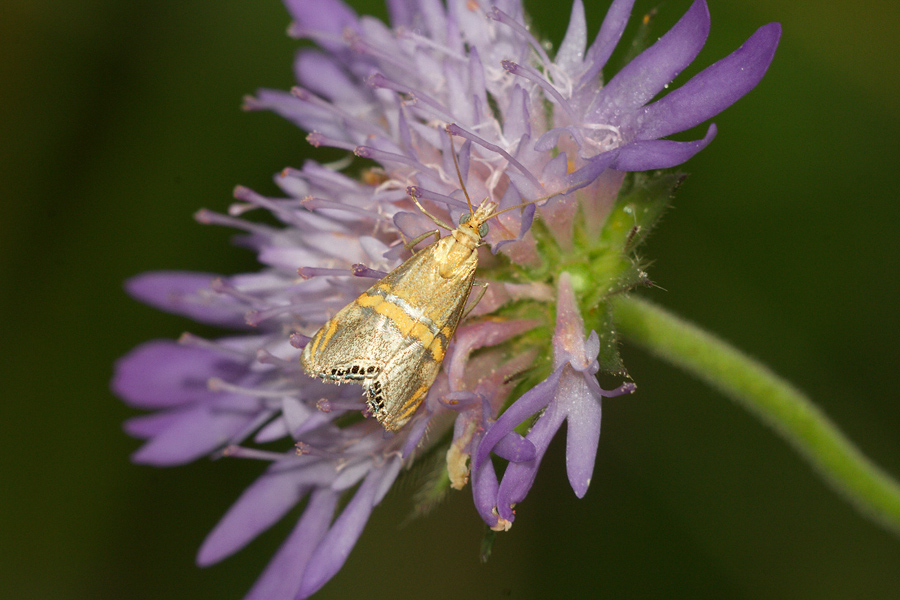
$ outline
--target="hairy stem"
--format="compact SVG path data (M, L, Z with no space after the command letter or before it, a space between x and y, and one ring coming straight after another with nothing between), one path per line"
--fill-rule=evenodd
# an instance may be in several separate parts
M869 460L806 396L766 367L723 341L652 303L635 297L619 297L613 304L614 321L623 337L641 346L656 356L682 368L700 378L761 418L798 450L831 485L860 511L900 536L900 484Z

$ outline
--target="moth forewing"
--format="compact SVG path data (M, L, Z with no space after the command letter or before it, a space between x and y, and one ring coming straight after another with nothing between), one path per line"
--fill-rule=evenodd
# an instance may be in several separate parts
M473 285L478 260L477 249L484 235L483 224L494 212L496 204L485 200L471 216L449 235L440 239L414 255L340 311L313 336L301 355L301 364L309 374L333 383L355 382L364 386L370 410L388 431L400 429L412 416L427 394L437 375L449 344L458 325Z

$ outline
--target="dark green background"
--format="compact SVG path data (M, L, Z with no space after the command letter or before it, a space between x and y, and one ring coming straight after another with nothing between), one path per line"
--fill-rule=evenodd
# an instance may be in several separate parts
M264 465L235 459L162 470L129 464L128 456L139 444L122 433L121 422L133 413L108 392L113 360L150 338L215 332L133 302L121 290L123 279L146 270L175 268L231 273L255 269L253 256L227 245L231 232L194 223L192 213L202 206L224 211L235 183L273 194L272 174L311 152L301 132L273 115L240 112L241 96L263 86L288 89L294 43L283 35L289 19L279 2L7 1L0 11L0 159L0 267L2 374L0 473L5 490L0 519L0 596L18 599L238 599L247 590L291 525L282 524L226 563L200 571L192 559L205 534ZM710 1L713 32L697 63L704 66L726 55L766 21L782 21L785 33L770 72L756 90L718 118L719 138L685 167L693 174L646 250L659 289L646 294L761 358L806 391L874 461L900 477L900 351L898 347L898 194L900 11L895 1ZM634 396L608 401L594 481L585 499L577 501L565 481L562 447L556 443L511 532L500 536L488 565L477 562L482 529L467 490L456 494L430 517L399 527L410 507L408 486L395 489L375 514L346 566L318 597L466 598L637 597L736 598L888 598L900 593L900 541L858 515L762 424L712 390L626 345L623 353L640 390ZM569 2L529 4L537 26L558 43L568 16ZM659 35L690 5L685 0L660 4ZM598 27L608 3L588 2L591 32ZM636 14L657 5L639 0ZM378 5L360 11L384 15Z

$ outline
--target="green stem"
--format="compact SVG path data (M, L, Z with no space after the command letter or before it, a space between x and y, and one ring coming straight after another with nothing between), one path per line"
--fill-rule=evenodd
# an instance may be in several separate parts
M831 485L860 511L900 536L900 484L866 458L808 398L766 367L719 339L648 301L633 297L619 297L613 303L613 313L616 326L622 335L655 355L688 371L719 390L761 418L798 450Z

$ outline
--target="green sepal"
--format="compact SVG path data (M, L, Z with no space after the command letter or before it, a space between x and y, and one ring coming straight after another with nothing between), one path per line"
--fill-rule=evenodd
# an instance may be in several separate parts
M600 348L598 359L599 365L602 372L625 377L626 371L619 350L618 334L614 326L610 307L608 302L604 302L585 316L589 323L593 323L592 329L599 335Z
M613 247L621 248L623 253L631 254L645 241L648 234L655 226L672 200L677 189L686 178L686 174L659 171L651 173L635 173L625 181L614 206L601 232L601 241Z

